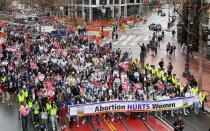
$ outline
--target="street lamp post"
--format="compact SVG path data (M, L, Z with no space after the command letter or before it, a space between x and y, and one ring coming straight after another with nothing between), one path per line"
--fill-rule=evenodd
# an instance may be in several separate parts
M105 8L103 3L103 6L101 10L102 10L102 14L103 14L102 18L102 22L103 20L104 21L104 16L106 12L106 8ZM104 38L104 34L103 29L104 25L103 24L105 23L103 22L102 23L101 27L102 25L101 29L102 33L102 38Z
M185 62L185 71L183 73L183 77L187 77L191 75L190 74L189 67L190 69L189 65L189 61L190 57L189 58L190 50L190 35L191 34L187 33L187 52ZM191 8L189 5L187 8L187 17L188 21L187 25L188 23L187 28L190 29L190 14Z
M142 70L144 70L145 60L145 52L141 50L141 47L143 47L139 44L138 44L140 48L140 61L142 64L141 63L142 67L141 65Z

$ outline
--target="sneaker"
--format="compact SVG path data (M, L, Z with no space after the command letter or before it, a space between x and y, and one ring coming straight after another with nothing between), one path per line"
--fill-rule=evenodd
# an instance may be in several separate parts
M38 125L35 125L35 129L37 126Z
M64 128L66 128L66 125L64 125Z
M137 117L139 118L141 116L138 115Z
M174 117L174 114L171 114L172 117Z
M166 115L163 116L166 117Z
M187 110L188 115L189 113L189 111Z
M198 114L198 112L195 112L195 114Z
M184 115L187 116L186 112Z
M64 128L62 125L61 129L63 130Z
M13 105L13 103L10 104Z
M114 121L114 118L112 118L111 121Z
M4 101L2 101L2 104L4 104Z
M7 105L10 106L10 104Z
M55 128L53 128L53 131L55 131Z
M144 120L145 120L145 118L141 118Z
M206 114L206 112L202 112L205 114Z
M77 128L79 128L79 125L77 125Z

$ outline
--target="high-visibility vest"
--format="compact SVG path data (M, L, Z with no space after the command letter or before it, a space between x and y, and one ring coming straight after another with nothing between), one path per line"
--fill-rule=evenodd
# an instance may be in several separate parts
M51 115L52 116L56 115L57 111L57 109L55 108L51 108L50 116Z
M49 111L51 108L51 104L47 103L46 104L46 109Z
M176 84L177 80L176 76L175 78L173 77L172 77L172 84Z
M198 87L194 88L192 88L192 93L193 95L197 93L198 91Z
M6 76L2 76L1 78L1 82L4 83L8 80L7 79Z
M206 95L205 94L205 93L200 92L199 95L202 102L204 101Z
M23 89L22 92L25 98L29 97L28 96L28 90L26 88L25 92Z
M165 81L166 81L167 77L163 75L165 74L163 72L162 76L162 80Z
M159 77L161 76L161 71L156 71L156 76Z
M150 68L149 64L148 67L146 64L145 69L147 70L151 69Z
M18 100L19 102L23 102L24 100L24 95L22 94L23 95L18 94Z
M28 103L28 107L31 108L33 107L33 101L30 101L29 99Z
M34 109L34 114L39 114L39 107L38 109Z
M155 75L156 71L155 69L152 69L152 75Z

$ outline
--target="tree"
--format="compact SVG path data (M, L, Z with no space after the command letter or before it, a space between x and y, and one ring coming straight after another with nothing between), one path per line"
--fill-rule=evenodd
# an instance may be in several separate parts
M8 8L11 4L11 0L0 0L0 11L8 10Z
M184 16L186 15L181 14L177 7L176 7L174 3L174 11L178 13L184 24L184 27L187 33L189 33L192 37L192 42L196 42L194 43L198 44L199 58L199 66L198 83L198 88L202 89L202 79L203 71L204 55L204 51L203 36L202 32L203 28L201 24L202 16L201 18L201 13L207 10L208 9L208 5L206 5L200 0L193 0L191 1L182 1L185 3L180 3L184 5L183 10L187 10L186 9L187 6L191 6L193 11L193 26L189 29L187 25L188 25L188 18Z

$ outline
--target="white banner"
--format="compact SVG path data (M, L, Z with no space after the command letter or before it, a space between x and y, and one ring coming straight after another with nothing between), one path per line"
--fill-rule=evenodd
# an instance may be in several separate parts
M41 32L44 33L51 33L54 29L54 27L52 26L41 26Z
M70 116L82 116L86 115L103 113L108 112L137 112L152 111L171 110L175 110L175 109L187 107L193 104L193 97L190 97L186 98L178 98L167 100L163 100L145 101L113 101L97 103L89 104L84 104L69 106L69 110Z

